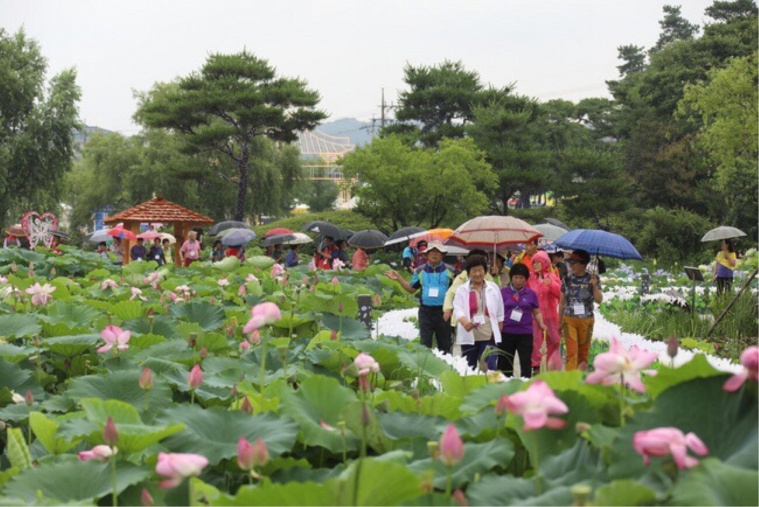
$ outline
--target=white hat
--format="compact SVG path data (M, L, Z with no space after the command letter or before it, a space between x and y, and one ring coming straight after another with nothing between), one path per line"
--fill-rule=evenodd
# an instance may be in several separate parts
M425 253L427 253L434 249L439 251L441 253L445 254L447 251L445 247L442 243L435 241L430 241L427 246Z

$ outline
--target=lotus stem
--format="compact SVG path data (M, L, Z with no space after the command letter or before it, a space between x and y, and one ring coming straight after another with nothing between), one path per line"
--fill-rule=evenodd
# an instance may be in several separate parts
M113 507L118 507L117 482L117 477L116 460L115 456L111 456L110 460L111 464L112 485L113 489L112 498L112 503Z
M620 375L620 426L623 427L625 426L625 419L624 415L625 407L625 394L624 375Z
M265 381L265 369L267 350L267 343L263 343L261 350L262 355L261 359L260 378L260 394L263 396L264 385Z
M452 481L453 469L453 465L448 465L447 469L447 473L446 488L445 495L450 498L452 491Z

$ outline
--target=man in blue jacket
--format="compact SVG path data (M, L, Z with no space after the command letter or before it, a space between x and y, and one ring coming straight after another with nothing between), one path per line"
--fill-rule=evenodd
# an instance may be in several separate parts
M444 246L437 242L430 242L425 252L426 263L414 270L411 282L406 281L399 273L393 270L387 272L386 277L398 281L406 291L413 294L419 290L420 306L418 313L421 344L431 348L433 344L433 335L436 340L438 349L449 354L451 350L451 327L443 317L443 307L445 295L453 280L453 269L442 262L446 251Z

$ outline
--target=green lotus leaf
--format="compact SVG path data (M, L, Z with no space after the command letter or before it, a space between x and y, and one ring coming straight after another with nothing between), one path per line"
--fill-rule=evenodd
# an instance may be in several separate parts
M20 365L7 361L4 359L0 359L0 385L14 391L22 396L26 395L26 392L31 390L36 400L40 400L44 399L44 391L34 377L31 370L22 368Z
M88 334L92 332L92 327L89 326L85 327L73 327L65 322L59 322L54 324L43 322L42 325L42 331L41 335L46 338L76 335L83 334Z
M180 336L176 328L176 319L172 317L161 315L154 316L152 326L148 318L140 318L126 322L122 326L123 329L128 329L136 333L145 334L152 334L162 336L168 339L179 338Z
M56 301L47 308L47 315L40 318L52 324L65 323L70 327L79 327L90 328L93 322L101 316L101 312L96 309L89 306L67 301Z
M210 502L211 506L239 506L262 505L302 505L306 503L312 506L334 506L338 505L336 496L329 484L318 484L314 482L290 482L286 484L272 483L268 481L254 488L246 486L240 488L234 497L227 495L221 495Z
M23 314L15 313L8 315L0 315L0 338L26 337L40 334L42 328L37 316L30 314Z
M360 441L352 432L347 432L344 439L339 431L326 429L321 426L321 421L336 429L339 421L344 420L343 413L347 406L357 401L356 392L341 385L337 379L321 376L313 376L303 381L296 392L283 391L283 396L280 407L281 413L290 417L300 424L303 442L307 445L324 447L332 452L342 452L344 446L349 451L357 449Z
M53 500L57 503L74 502L92 502L113 492L113 482L110 464L93 461L79 462L74 459L68 462L62 462L25 470L8 481L3 493L10 497L21 499L27 504L36 504L42 499ZM120 493L130 485L135 484L147 478L152 472L146 467L139 467L120 460L117 465L116 490Z
M295 443L299 425L291 420L271 414L250 415L240 411L232 411L218 407L203 409L197 406L181 405L167 410L159 419L168 423L172 421L182 421L186 427L184 431L167 439L163 444L173 452L185 452L201 454L207 458L212 465L219 463L221 460L234 458L237 454L237 445L240 437L244 436L248 441L253 442L260 437L267 445L270 455L274 457L291 451Z
M594 504L608 506L647 506L656 504L656 494L654 490L633 480L627 479L613 481L597 489L594 494ZM700 500L686 505L705 505ZM730 505L729 503L713 504L714 505Z
M76 446L79 442L79 439L70 440L56 436L62 421L72 418L70 416L56 417L49 417L40 412L33 411L29 415L29 421L35 435L44 448L51 454L59 454L64 453Z
M208 331L217 329L222 326L225 318L224 312L218 305L212 305L208 302L195 300L188 303L178 304L171 307L171 314L178 318L199 324L204 330Z
M72 380L66 393L72 400L78 402L86 398L98 398L104 400L119 400L129 404L141 411L150 411L154 413L158 413L169 407L172 402L172 391L168 383L156 375L153 388L149 390L140 389L139 382L142 370L126 370L122 371L110 372L105 375L90 375L76 378Z
M141 300L128 300L126 301L121 301L113 305L109 310L113 315L122 321L128 321L138 319L144 316L145 309Z
M30 357L36 353L36 348L29 346L21 346L5 343L0 343L0 357L13 363L18 363L26 358Z
M657 376L650 376L644 377L647 389L647 393L653 398L657 397L665 390L677 384L696 378L704 378L723 374L724 373L714 368L707 360L703 354L695 354L690 361L674 369L665 367L659 368Z
M321 326L334 330L341 331L343 339L351 338L357 340L362 340L370 338L370 331L364 323L354 318L346 317L339 317L335 315L327 314L323 314L321 322Z
M328 481L337 499L336 505L353 505L360 506L383 505L402 505L407 501L419 496L421 491L421 482L419 476L403 464L370 458L355 460L340 477Z
M699 466L688 470L673 488L669 505L695 505L716 506L739 505L759 505L759 481L756 470L749 470L728 465L712 458L707 458L701 462Z
M46 338L41 341L42 347L56 353L70 358L84 353L90 350L98 343L103 344L99 334L81 334L70 336L62 336L51 338Z

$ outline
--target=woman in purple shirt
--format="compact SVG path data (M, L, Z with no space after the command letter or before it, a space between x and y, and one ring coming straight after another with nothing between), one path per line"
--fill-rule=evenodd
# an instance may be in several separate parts
M499 346L503 353L501 357L501 368L506 376L513 376L513 364L514 354L518 355L522 377L531 378L531 357L533 345L532 331L533 317L543 331L547 330L539 309L538 297L535 292L526 285L527 279L530 275L529 268L524 264L518 263L513 265L510 271L510 285L501 290L504 306L504 319L502 335L502 340Z

